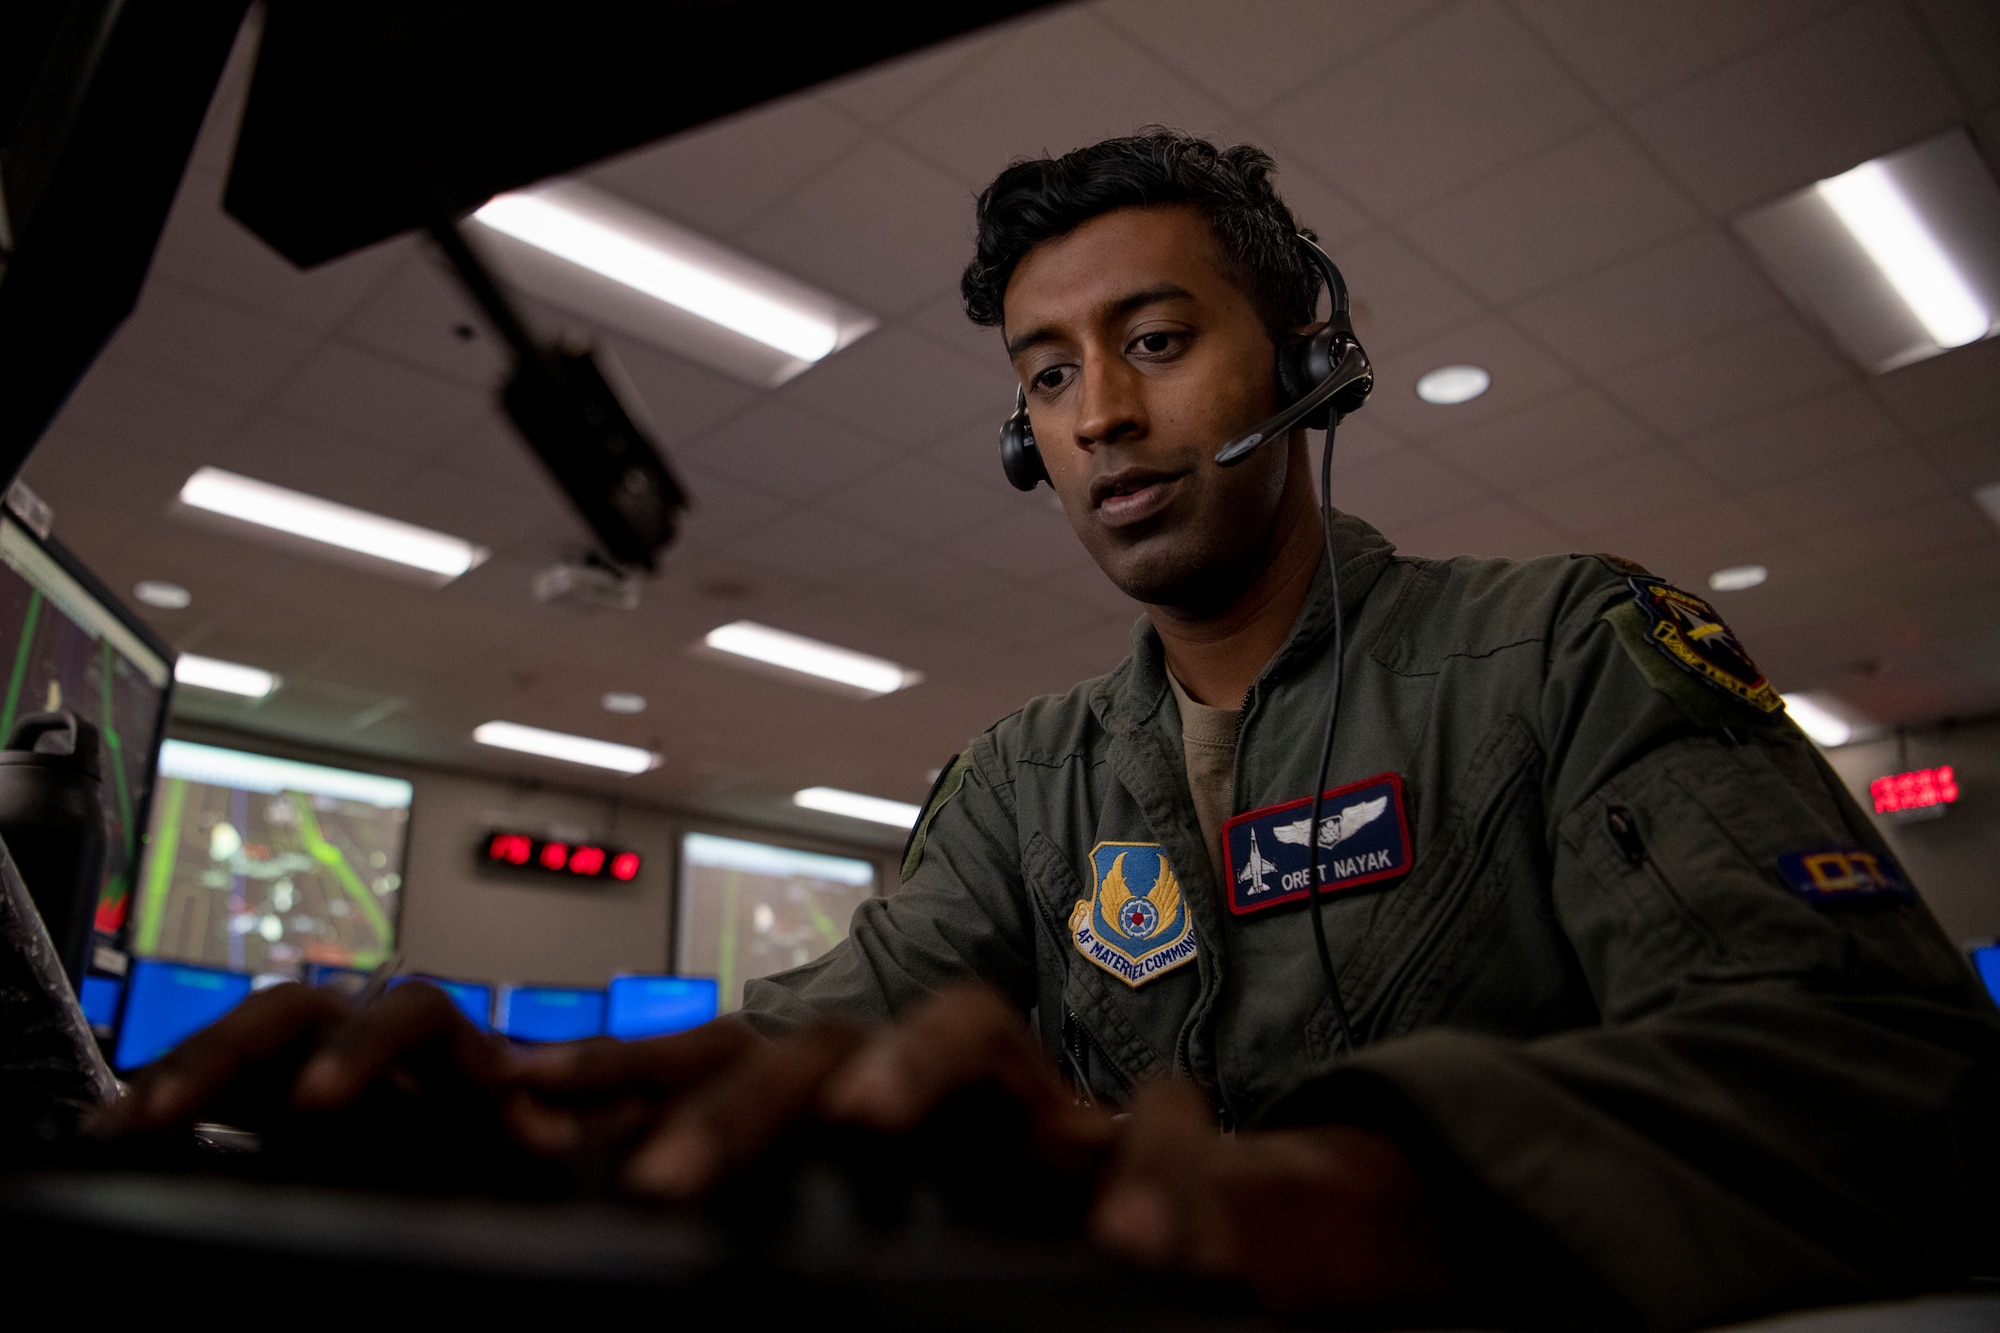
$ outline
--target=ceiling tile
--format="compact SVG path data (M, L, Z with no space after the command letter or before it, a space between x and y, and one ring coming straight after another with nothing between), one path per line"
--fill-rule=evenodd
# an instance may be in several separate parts
M1917 442L1918 451L1954 485L1968 490L2000 482L2000 422L1987 420L1926 437Z
M271 401L276 408L303 420L356 436L408 457L421 457L435 450L490 409L490 398L453 381L335 342L327 343L287 381Z
M446 376L468 387L490 391L500 384L512 360L452 275L434 257L420 252L406 257L339 326L340 338L372 352Z
M1904 8L1890 0L1874 0L1835 15L1631 111L1628 122L1680 181L1717 216L1729 215L1938 132L1960 118L1959 101Z
M724 549L730 554L808 583L827 583L848 580L877 565L914 556L908 545L878 536L854 524L807 510L797 510L747 535Z
M1061 593L1067 585L1103 578L1061 513L1025 504L992 522L957 535L940 544L938 554L1022 585L1043 585L1048 591Z
M1059 8L1008 31L994 47L907 110L888 127L891 134L927 159L953 172L962 186L977 191L1013 159L1058 153L1157 123L1204 134L1223 130L1230 118L1219 103L1161 64L1087 8Z
M727 545L742 533L772 522L791 507L789 501L767 487L745 484L703 466L677 463L676 468L692 500L690 509L682 518L679 541L669 553L669 563L677 564L690 553Z
M657 442L673 447L713 430L759 401L759 395L736 381L641 342L616 335L606 335L599 346L609 348L608 362L615 362L615 373L607 363L607 372L622 377L640 399L641 424Z
M1337 68L1258 116L1274 137L1337 189L1379 215L1397 215L1577 133L1598 117L1589 96L1497 0L1460 0L1368 51L1365 58Z
M852 486L825 496L821 502L827 511L849 519L872 532L919 546L929 546L981 527L1013 507L1009 497L988 486L979 485L919 457L900 461Z
M1743 492L1743 499L1786 535L1799 536L1837 532L1856 521L1947 498L1952 491L1941 474L1909 444L1886 443L1868 451L1759 490Z
M1652 434L1594 389L1578 388L1438 439L1428 446L1434 455L1506 494L1540 482L1599 467L1647 446Z
M1395 539L1398 550L1404 554L1444 559L1465 555L1522 559L1564 551L1568 545L1552 528L1505 503L1485 503L1448 516L1398 528Z
M1032 14L1020 19L1000 24L868 68L825 85L818 95L846 114L874 127L884 126L905 112L912 104L952 78L973 61L996 48L1012 31L1039 22L1042 16Z
M1953 494L1892 511L1868 512L1833 525L1795 533L1793 540L1813 567L1832 575L1852 574L1876 564L1958 548L1990 546L1994 539L1991 523L1968 496Z
M2000 9L1988 0L1915 0L1918 12L1935 37L1935 43L1971 104L1982 107L2000 102Z
M231 471L334 501L394 515L388 505L401 495L400 486L420 459L409 451L385 448L276 411L265 410L252 415L228 440L218 441L204 460Z
M1373 225L1369 217L1353 203L1325 184L1302 163L1264 142L1256 147L1271 153L1276 164L1275 181L1278 192L1300 227L1313 233L1324 249L1340 246L1349 238L1363 233Z
M1719 425L1736 416L1762 410L1830 389L1856 377L1853 371L1832 353L1793 316L1781 316L1718 335L1679 352L1626 371L1606 381L1604 387L1618 401L1669 438L1693 434Z
M1513 307L1509 315L1543 344L1586 373L1610 372L1680 347L1697 338L1778 313L1787 307L1771 286L1719 229L1702 229Z
M1607 102L1625 106L1662 92L1836 8L1843 0L1682 0L1674 5L1607 4L1602 0L1523 0L1515 6L1524 18Z
M710 470L752 488L794 501L814 500L883 468L896 457L891 449L805 412L768 400L681 451L690 467Z
M581 173L582 178L652 210L724 239L859 145L866 130L817 99L802 95L759 107L600 163Z
M1301 85L1317 73L1357 55L1439 6L1435 0L1238 0L1222 6L1206 0L1103 0L1094 10L1157 57L1239 112L1253 111Z
M902 326L930 339L948 345L974 364L1005 367L1009 364L1000 329L976 325L967 317L960 293L956 289L939 296L903 319Z
M1590 549L1611 552L1636 562L1667 580L1704 596L1712 595L1705 582L1709 574L1728 565L1756 562L1778 568L1784 542L1752 508L1728 499L1663 502L1657 509L1628 512L1608 523L1579 513L1569 525Z
M1652 165L1617 127L1603 126L1511 169L1488 178L1405 220L1399 228L1410 241L1491 302L1506 302L1647 247L1692 226L1700 216L1679 189Z
M1354 328L1374 358L1473 320L1484 312L1482 305L1440 268L1421 257L1398 236L1380 228L1332 247L1330 251L1349 287Z
M779 268L822 286L879 317L909 312L953 288L971 252L972 196L964 187L904 149L873 138L846 159L772 207L731 241Z
M100 359L87 373L52 424L42 446L73 433L187 455L197 454L238 426L252 410L248 402L175 379L131 369Z
M889 443L920 449L934 445L975 424L991 420L995 431L1008 410L1017 387L1012 370L1002 358L983 364L968 359L946 346L893 327L878 332L822 362L776 392L777 399L821 414Z
M1677 448L1685 456L1703 465L1728 488L1739 493L1793 476L1815 473L1828 465L1853 456L1898 446L1905 436L1874 400L1854 386L1814 399L1750 417L1682 441Z
M1911 431L1925 435L1950 427L2000 417L2000 338L1989 338L1869 380L1870 388L1898 421Z
M1335 453L1342 467L1360 467L1406 448L1407 442L1370 416L1357 414L1344 420L1338 428ZM1309 452L1315 468L1315 486L1317 482L1321 438L1309 435Z
M1484 420L1496 418L1575 385L1575 376L1502 319L1488 318L1409 348L1374 357L1375 388L1366 408L1375 422L1414 440L1436 439ZM1416 397L1415 383L1422 374L1443 365L1468 363L1486 368L1493 378L1489 391L1467 403L1445 406L1429 404Z
M260 399L311 355L315 344L312 335L245 309L215 300L162 277L147 282L134 312L117 331L96 364L130 368L220 396L244 400Z
M1334 504L1340 510L1355 514L1395 539L1402 528L1491 499L1485 487L1426 454L1414 446L1364 465L1349 467L1337 455L1332 490Z
M1715 481L1668 450L1654 447L1607 464L1520 490L1516 497L1530 512L1560 531L1590 540L1592 549L1615 549L1614 537L1662 514L1688 521L1705 506L1721 503L1726 495ZM1631 553L1643 562L1644 553Z

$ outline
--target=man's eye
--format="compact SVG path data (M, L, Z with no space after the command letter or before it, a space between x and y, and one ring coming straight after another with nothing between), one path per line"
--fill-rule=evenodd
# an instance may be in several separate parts
M1061 386L1064 376L1062 367L1052 367L1042 371L1035 375L1032 381L1032 387L1044 391L1053 391Z
M1137 349L1145 353L1157 355L1170 351L1174 343L1174 334L1167 332L1151 332L1140 336L1136 341Z

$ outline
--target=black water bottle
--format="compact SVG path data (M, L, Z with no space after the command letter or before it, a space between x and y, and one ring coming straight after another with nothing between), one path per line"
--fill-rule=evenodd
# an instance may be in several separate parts
M69 710L31 714L16 721L0 759L0 833L56 947L73 989L78 989L89 958L95 914L105 863L107 838L100 793L102 782L97 729Z

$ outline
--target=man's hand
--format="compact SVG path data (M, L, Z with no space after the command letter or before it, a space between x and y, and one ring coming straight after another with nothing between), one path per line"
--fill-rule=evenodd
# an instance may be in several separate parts
M1094 1240L1113 1253L1152 1267L1181 1269L1248 1282L1267 1305L1281 1310L1410 1313L1438 1306L1450 1296L1451 1274L1423 1182L1401 1147L1385 1136L1356 1127L1332 1126L1221 1137L1204 1098L1185 1083L1143 1089L1100 1190L1090 1226Z

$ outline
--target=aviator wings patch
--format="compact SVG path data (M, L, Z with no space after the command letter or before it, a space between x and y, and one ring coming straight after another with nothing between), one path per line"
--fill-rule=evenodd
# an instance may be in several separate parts
M1318 863L1323 892L1335 892L1407 874L1413 855L1404 810L1400 775L1389 772L1325 792L1322 804ZM1229 907L1240 915L1304 897L1312 877L1311 798L1307 797L1236 816L1225 823L1222 836L1229 873Z

